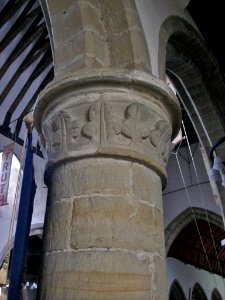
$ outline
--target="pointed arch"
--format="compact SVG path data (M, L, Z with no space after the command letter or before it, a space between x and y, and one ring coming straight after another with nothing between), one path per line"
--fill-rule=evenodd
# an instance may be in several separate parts
M166 69L170 78L175 86L181 97L182 102L189 115L194 125L200 141L207 151L210 149L211 145L217 141L225 131L225 125L222 118L225 114L225 108L223 104L225 100L225 87L223 79L220 73L218 63L208 48L204 40L196 28L182 18L175 16L169 16L163 23L160 30L159 41L159 52L158 56L159 70L159 77L165 79Z
M176 279L175 279L172 284L170 288L169 296L169 300L186 300L186 298L184 294L183 290L178 280Z
M211 300L222 300L222 298L218 290L215 288L212 293Z
M197 208L189 209L174 219L166 229L167 241L167 257L172 257L185 263L208 271L221 276L225 276L225 265L223 261L223 258L225 254L225 249L221 246L221 242L225 237L225 232L222 223L222 218L212 212ZM216 251L215 252L215 244L216 245ZM168 236L170 239L168 242Z
M199 140L208 155L211 148L221 137L225 135L225 125L224 121L225 109L225 85L224 80L220 72L218 63L210 50L209 50L205 41L197 29L185 20L177 16L169 16L163 23L160 30L159 39L159 52L158 56L159 72L159 77L165 79L166 72L176 89L181 101L193 125ZM222 190L220 184L217 184L224 213L225 211L225 198ZM225 143L216 153L225 161Z
M199 283L196 283L193 288L192 294L192 298L190 299L195 300L207 300L206 294L205 293L203 289Z
M199 220L209 221L211 225L211 223L222 229L224 228L223 226L223 222L222 217L211 211L205 210L201 208L193 207L192 208L188 208L185 210L174 219L173 220L165 229L165 238L166 248L166 252L167 254L172 244L180 232L189 224L194 220L194 217ZM207 217L208 214L208 219Z

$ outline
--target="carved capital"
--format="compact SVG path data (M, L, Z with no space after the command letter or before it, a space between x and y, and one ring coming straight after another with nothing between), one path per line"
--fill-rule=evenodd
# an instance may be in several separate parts
M49 165L70 158L77 158L92 156L112 156L130 160L134 160L151 167L165 180L166 176L165 168L169 157L171 146L171 138L173 131L173 125L171 112L174 108L168 109L168 104L163 106L162 93L156 93L156 89L148 89L131 87L121 86L121 82L112 82L115 84L102 83L100 87L87 84L85 88L79 88L71 90L61 82L60 93L54 94L56 98L50 97L51 100L42 112L42 124L38 126L40 134L40 142L46 150L46 155ZM175 100L173 104L168 93L168 98L176 109L177 104ZM36 115L40 113L41 107L37 107L35 113ZM41 102L46 99L47 92L42 97ZM51 94L54 89L50 89Z

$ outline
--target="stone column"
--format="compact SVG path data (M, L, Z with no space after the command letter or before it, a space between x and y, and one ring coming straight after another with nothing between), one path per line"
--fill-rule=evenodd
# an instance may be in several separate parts
M42 121L38 131L42 132L41 139L45 146L48 158L46 180L49 187L49 196L47 208L44 264L41 287L40 299L105 299L131 300L150 299L164 300L168 297L165 268L164 234L163 226L161 180L165 185L166 177L165 167L170 149L170 140L175 118L175 114L179 113L177 102L169 92L163 83L146 75L138 78L126 73L114 74L100 72L83 78L76 76L52 83L41 97L36 109L35 118Z
M179 127L180 113L178 102L165 83L151 76L148 56L139 20L132 0L100 1L67 1L63 2L49 1L48 5L51 20L55 58L56 78L41 95L35 109L36 126L48 161L45 178L49 189L45 227L44 258L38 299L45 300L65 300L69 299L84 300L134 300L148 299L166 300L168 295L166 278L164 234L162 212L162 186L167 181L165 168L170 151L171 135L175 136ZM80 24L78 20L83 20L84 24ZM67 5L72 2L76 4Z

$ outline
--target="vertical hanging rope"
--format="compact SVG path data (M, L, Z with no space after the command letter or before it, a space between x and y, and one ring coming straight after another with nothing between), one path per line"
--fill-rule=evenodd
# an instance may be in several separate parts
M213 275L213 277L215 284L217 287L218 288L216 280L214 274L213 274L211 265L208 257L204 243L202 237L197 221L192 205L190 197L188 192L186 183L184 177L179 160L178 156L178 152L177 150L175 154L179 170L182 180L185 190L186 195L190 206L194 221L199 237L203 249L204 255L205 253L206 260L208 264L210 271Z
M193 166L197 182L201 198L204 204L205 204L205 199L204 201L203 193L201 187L199 178L196 167L194 159L192 153L189 141L186 130L185 126L182 120L182 124L186 138L190 155L191 155L191 159ZM221 276L223 277L223 275L222 268L220 263L215 241L212 230L211 225L209 220L209 216L207 211L205 207L204 208L204 209L208 224L212 241L213 242L213 246L215 251L217 261ZM223 281L225 287L225 283L223 279Z
M196 107L195 103L192 98L183 81L178 75L171 70L167 68L168 69L166 69L169 74L168 76L174 77L178 80L186 94L191 103L195 113L197 115L199 122L200 122L205 135L206 136L209 143L212 148L212 144L213 145L210 137L205 127L201 117ZM183 105L184 103L184 101L183 101L181 96L178 90L175 87L176 93L182 101Z
M212 268L207 253L202 236L197 221L192 205L190 197L188 191L186 183L184 177L183 173L179 160L178 155L179 151L182 141L181 142L178 147L176 152L173 153L176 157L177 162L179 170L181 176L185 191L193 217L199 237L203 249L204 255L205 253L206 260L209 266L210 271L212 274L215 284L215 285L218 289L218 285L216 280L215 275L212 270ZM224 286L225 284L225 283L222 275L221 275ZM220 266L220 271L221 269L221 264ZM186 136L186 133L185 134ZM219 263L220 265L220 262Z
M209 135L203 123L193 100L184 83L180 77L171 70L167 68L168 73L173 77L174 77L178 80L186 94L190 101L199 120L201 124L205 134L211 147L213 146ZM210 268L211 269L207 254L205 250L206 250L204 246L200 231L198 226L194 212L191 203L187 188L179 162L178 156L178 152L181 145L181 143L180 143L176 153L176 157L180 173L181 173L183 183L184 183L185 190L192 212L194 219L200 238L204 251L206 255L206 258ZM196 176L198 186L199 186L201 196L203 200L205 200L204 199L200 185L199 179L195 165L189 142L183 122L182 122L184 130L192 160ZM214 247L218 264L222 278L222 270L221 266L216 248L215 242L209 220L207 210L206 212L206 208L205 211L207 218ZM176 93L182 101L182 98L180 94L175 87ZM223 279L223 281L225 287L225 283Z

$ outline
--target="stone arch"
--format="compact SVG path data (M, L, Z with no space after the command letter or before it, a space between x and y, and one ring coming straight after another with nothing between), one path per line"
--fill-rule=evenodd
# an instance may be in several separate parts
M199 283L196 283L193 288L192 293L192 298L190 299L195 300L207 300L207 298L203 289Z
M193 208L188 208L180 214L166 227L165 232L166 253L168 253L170 247L175 239L181 231L184 228L191 222L194 220L194 215L196 219L208 221L208 218L211 225L211 223L221 228L224 228L223 224L222 217L221 217L215 213L207 210L201 209L203 208L191 207Z
M84 68L95 69L105 68L134 69L151 72L150 60L147 45L135 2L135 0L131 0L125 1L121 0L113 1L109 0L101 1L95 0L77 1L67 1L57 5L54 0L41 0L42 7L44 12L50 37L54 55L55 74L73 72Z
M186 298L184 294L183 290L178 280L176 279L175 279L172 284L170 288L169 295L169 300L186 300Z
M220 77L218 68L219 68L218 64L214 57L212 53L208 48L203 38L197 28L192 25L182 18L177 16L171 16L165 19L161 27L159 35L159 48L158 52L159 72L159 78L165 79L166 71L166 62L168 59L168 50L167 46L170 41L172 39L173 44L175 47L179 45L180 53L184 53L189 54L188 59L197 62L198 68L203 74L204 70L206 74L209 70L213 72L213 74L207 74L211 78L216 75ZM185 50L186 46L188 49ZM179 54L178 58L181 56ZM173 43L175 42L178 44Z
M223 79L220 73L218 64L197 29L182 18L175 16L171 16L164 21L161 28L159 38L159 54L158 58L159 64L159 77L165 80L166 68L169 76L176 88L194 126L201 143L208 152L211 146L224 134L225 128L224 122L222 122L225 111L224 100L225 102L225 87ZM221 152L225 150L221 149Z
M211 300L222 300L222 298L219 292L215 287L212 293Z

